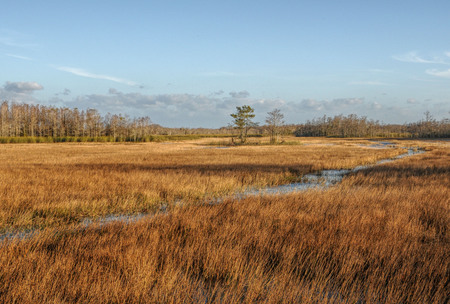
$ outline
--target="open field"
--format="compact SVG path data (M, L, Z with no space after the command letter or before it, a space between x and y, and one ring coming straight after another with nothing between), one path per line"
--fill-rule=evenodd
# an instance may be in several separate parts
M210 145L215 139L204 139L197 141L162 143L120 144L97 143L33 144L18 144L0 145L0 230L65 225L80 222L83 218L117 214L146 213L155 211L163 204L171 204L179 200L190 202L227 195L251 187L260 187L291 182L305 174L324 169L350 168L403 153L403 149L377 149L363 148L360 144L371 144L365 140L292 139L303 145L257 146L247 146L218 149Z
M31 239L4 241L0 247L0 302L11 303L317 303L433 303L445 303L448 299L450 265L449 211L450 155L448 144L436 143L402 142L403 145L423 145L429 152L350 174L340 184L325 191L311 190L291 195L254 197L238 200L229 199L219 205L193 204L173 208L169 213L145 218L131 224L117 223L74 230L60 225L58 229L48 228ZM339 146L329 146L328 140L314 140L312 145L295 146L243 147L228 149L208 149L189 143L166 145L80 145L43 145L32 151L26 146L0 146L0 149L23 149L7 168L16 173L16 179L24 188L27 170L42 162L42 176L60 186L65 196L71 194L60 185L68 185L89 192L86 198L94 192L95 187L113 197L121 192L108 191L100 182L115 182L116 187L129 186L140 191L152 183L140 184L139 179L164 172L171 183L181 183L181 188L209 180L229 180L231 191L246 186L279 183L304 172L326 168L350 167L399 153L395 150L362 148L351 141L335 141ZM77 183L71 184L61 175L73 171ZM51 188L51 182L43 182L40 194ZM36 199L29 209L43 208ZM60 209L71 210L61 199ZM83 183L82 177L96 179L90 183ZM203 194L216 188L211 184ZM92 200L85 210L96 206ZM121 207L124 212L134 210ZM7 227L22 227L14 224Z

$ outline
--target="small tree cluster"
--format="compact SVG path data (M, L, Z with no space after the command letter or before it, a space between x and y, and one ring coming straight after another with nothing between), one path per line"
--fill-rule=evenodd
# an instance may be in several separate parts
M232 125L238 130L238 138L240 139L241 143L245 143L247 138L249 129L258 127L258 123L253 122L253 118L255 117L254 110L253 108L247 105L240 107L236 107L236 112L230 115L233 119ZM272 111L267 113L268 115L265 120L266 124L265 128L269 131L270 137L270 143L274 144L278 141L278 137L280 133L280 129L284 124L284 115L282 114L280 109L275 109Z

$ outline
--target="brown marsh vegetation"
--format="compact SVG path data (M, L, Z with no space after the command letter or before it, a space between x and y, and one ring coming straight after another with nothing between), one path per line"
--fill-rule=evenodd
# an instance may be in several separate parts
M304 174L324 169L350 168L403 153L402 149L366 149L355 144L368 141L322 141L314 139L300 141L311 145L273 146L247 146L218 149L200 144L211 144L212 138L184 143L102 144L95 143L35 144L14 144L0 145L0 230L65 225L78 222L87 217L96 217L111 214L149 213L159 208L161 204L178 201L191 202L227 195L246 188L281 184L291 182Z
M444 303L448 300L450 266L449 211L450 155L447 145L428 144L429 152L348 175L340 185L324 191L309 191L283 196L250 197L239 201L230 199L218 205L194 204L174 208L168 214L145 218L130 224L118 223L75 230L71 229L47 230L28 240L5 240L0 247L0 302L11 303L279 303ZM275 173L287 174L278 168L289 165L278 158ZM388 150L360 149L376 155ZM267 159L259 168L266 168L272 163ZM347 147L337 151L344 153L356 147ZM201 150L201 154L219 152L215 150ZM332 146L320 146L321 150L336 149ZM243 155L251 150L236 149ZM168 148L176 155L178 147ZM198 161L194 151L191 163ZM305 156L297 163L311 160ZM362 153L356 163L364 161ZM123 146L132 151L136 146ZM79 161L91 162L80 156ZM100 161L103 156L94 153ZM254 156L246 160L251 164Z

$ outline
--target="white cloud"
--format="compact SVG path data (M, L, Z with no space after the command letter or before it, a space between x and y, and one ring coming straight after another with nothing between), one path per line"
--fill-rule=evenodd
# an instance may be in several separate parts
M135 86L139 85L136 82L112 76L107 75L97 74L86 71L82 69L71 67L59 66L61 67L57 67L58 70L70 73L78 76L90 78L95 79L99 79L113 81L113 82L125 84L131 86Z
M432 69L428 69L427 71L426 69L426 73L430 75L439 77L450 78L450 69L441 71L443 70Z
M33 92L37 90L42 90L43 88L41 85L35 82L6 82L4 86L0 87L0 101L6 100L6 101L22 103L34 104L39 103L32 95Z
M324 103L323 101L319 101L312 99L305 99L300 102L301 107L302 107L308 110L320 111L324 110Z
M231 122L230 114L236 111L236 106L249 105L255 108L258 120L262 121L268 111L278 108L282 108L288 111L291 106L281 99L260 99L248 97L244 99L241 97L251 95L246 91L237 92L234 96L227 95L168 94L148 95L137 92L127 93L122 92L112 87L106 94L95 94L78 96L69 101L65 101L64 105L69 107L86 108L95 108L106 114L107 112L114 113L121 113L133 116L150 116L152 120L156 123L166 126L180 127L181 126L216 127L225 126ZM294 104L291 108L295 108Z
M24 56L13 54L4 54L7 56L18 59L25 60L29 61L33 59L32 58Z
M287 101L280 99L265 99L248 97L244 99L240 98L234 98L229 95L173 94L146 95L139 92L126 93L113 88L104 94L95 94L76 96L69 98L63 98L55 97L45 101L38 101L30 93L39 88L40 84L26 83L21 84L9 82L9 86L0 86L0 99L15 102L23 102L33 104L37 103L58 106L64 106L81 109L92 108L99 110L102 114L111 113L128 115L132 117L149 116L155 123L169 127L206 127L215 128L228 125L231 121L230 114L235 112L237 106L250 105L255 109L255 121L263 122L269 111L278 108L285 114L287 123L300 123L313 118L326 116L355 114L392 122L415 121L417 114L417 108L422 106L413 98L407 99L403 107L395 108L388 104L373 100L367 101L363 98L344 98L324 100L312 99L305 99L301 101ZM448 113L448 102L442 102L440 113ZM58 95L70 94L68 89Z
M392 56L393 59L404 62L416 63L437 64L450 64L439 57L435 57L431 59L426 59L418 55L416 52L412 51L405 54L397 55Z
M341 99L325 100L321 100L321 101L313 99L305 99L300 102L300 107L306 110L319 111L340 111L347 107L362 105L364 102L364 98L339 98Z
M43 86L39 84L36 82L9 82L9 81L5 83L4 88L5 91L13 92L18 93L31 93L34 91L43 89Z

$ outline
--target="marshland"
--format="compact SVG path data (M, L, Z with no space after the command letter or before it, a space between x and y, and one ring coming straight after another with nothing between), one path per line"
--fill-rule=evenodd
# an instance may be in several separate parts
M290 138L285 145L266 145L267 138L249 139L248 145L223 147L223 138L211 138L165 143L85 143L9 144L0 145L0 191L1 195L0 228L5 236L0 245L0 302L16 303L267 303L444 303L448 300L449 280L449 208L450 160L449 143L445 141L393 140L383 148L366 139ZM341 182L326 188L314 188L288 194L258 195L236 198L235 193L297 182L305 175L330 169L351 169L362 165L374 165L345 175ZM406 152L406 146L426 152L374 166L379 160L391 159ZM131 221L111 221L104 225L102 219L112 215L138 215ZM25 238L7 236L26 231L36 232Z
M61 1L14 1L2 1L0 32L0 304L124 303L225 304L267 303L346 304L450 304L450 41L450 0L420 1Z

